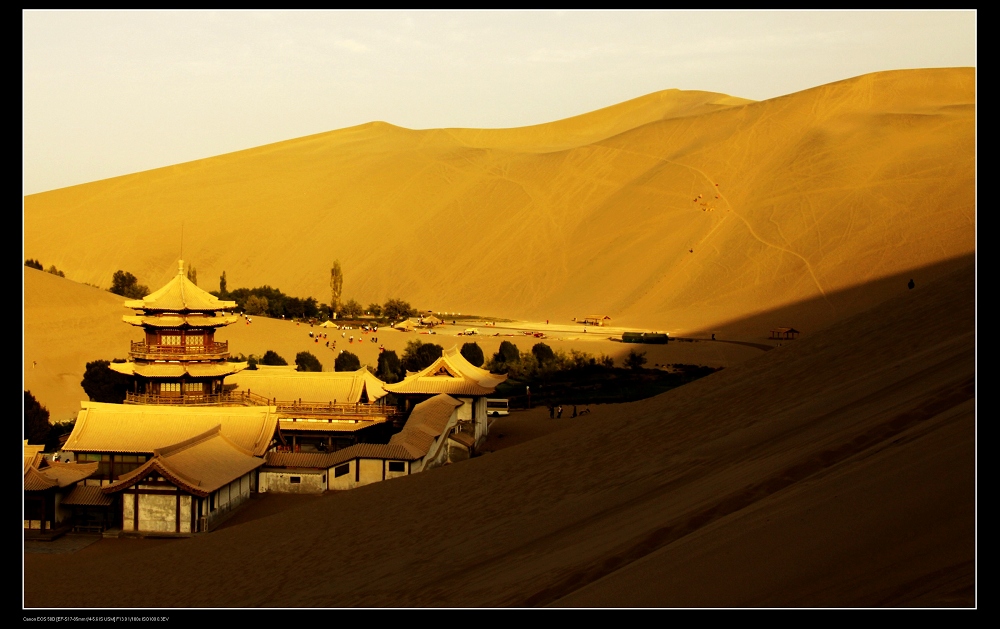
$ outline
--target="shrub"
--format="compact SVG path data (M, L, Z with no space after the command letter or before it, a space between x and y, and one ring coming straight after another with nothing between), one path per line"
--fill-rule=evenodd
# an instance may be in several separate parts
M544 343L537 343L532 348L531 352L540 366L544 366L555 361L555 355L551 347Z
M443 349L440 345L432 344L425 344L418 340L408 342L401 361L401 365L404 370L414 372L425 368L429 366L443 354Z
M91 401L120 404L124 402L127 392L133 388L134 378L111 370L109 366L110 362L102 359L86 363L85 373L81 385ZM121 359L114 359L115 363L126 362Z
M43 270L43 265L37 260L33 259L29 259L25 261L25 266L39 270Z
M340 313L343 317L356 318L360 316L363 312L361 304L354 299L350 299L342 305Z
M295 359L295 363L297 366L297 371L322 372L322 366L317 357L310 353L304 351L298 353Z
M339 353L335 359L334 368L335 371L357 371L361 366L360 359L354 354L346 350Z
M30 392L25 390L24 393L24 437L30 443L38 445L45 444L52 426L49 421L50 414L47 408L39 403Z
M65 277L65 273L61 271L56 268L55 265L50 265L50 266L47 270L48 273L61 277Z
M473 365L477 367L481 367L484 364L485 360L484 354L477 342L468 342L463 345L460 351L461 355Z
M137 278L129 272L118 270L113 275L110 292L132 299L142 299L151 292L147 286L138 284Z
M394 321L408 317L414 312L409 303L400 299L388 299L383 307L383 315L391 321Z
M250 295L246 301L245 312L249 315L267 315L269 311L268 306L268 300L266 297L254 295Z
M631 349L624 361L624 366L631 369L636 370L641 369L646 364L647 360L644 352L637 352Z
M378 359L376 374L378 378L387 383L392 383L400 381L404 374L399 357L394 350L380 352Z
M275 352L271 350L267 350L261 359L260 364L268 366L283 366L288 364L286 360Z
M381 304L375 303L371 303L367 308L368 313L375 317L381 317L383 313Z

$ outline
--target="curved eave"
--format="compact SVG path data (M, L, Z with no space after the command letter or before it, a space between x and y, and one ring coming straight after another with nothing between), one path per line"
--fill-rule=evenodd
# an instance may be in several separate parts
M152 316L148 315L123 315L123 321L132 325L140 327L167 328L199 328L222 327L233 324L239 319L238 315L231 314L219 317L212 317L181 315Z

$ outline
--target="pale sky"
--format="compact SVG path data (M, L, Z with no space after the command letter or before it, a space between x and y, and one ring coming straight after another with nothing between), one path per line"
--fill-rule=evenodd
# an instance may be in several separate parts
M23 191L29 194L198 159L377 120L415 129L450 127L500 128L536 124L573 116L664 89L703 90L762 100L875 71L907 68L976 66L976 11L891 12L573 11L322 11L265 12L187 11L24 11L23 15Z

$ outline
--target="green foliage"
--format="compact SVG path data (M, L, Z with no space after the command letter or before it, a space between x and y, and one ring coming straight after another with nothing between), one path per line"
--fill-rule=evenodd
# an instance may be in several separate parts
M390 322L400 320L416 313L409 303L400 299L388 299L382 307L383 314Z
M551 347L544 343L537 343L532 347L531 352L534 357L540 366L547 365L553 363L556 359L555 355Z
M59 276L60 277L65 277L65 273L61 271L56 268L55 265L50 265L50 266L47 270L48 273Z
M382 317L382 307L380 304L372 302L367 308L366 311L371 315L375 317Z
M645 352L637 352L631 349L624 361L624 367L635 370L641 369L647 362Z
M393 383L402 380L405 373L402 368L400 359L395 351L388 350L380 353L378 359L377 367L375 375L381 380L387 383Z
M29 259L25 261L25 266L39 270L43 270L43 265L37 260L33 259Z
M227 282L226 273L224 270L220 277L219 282L219 297L224 298L227 296Z
M269 303L266 297L254 295L250 295L245 304L245 312L249 315L266 315L269 311Z
M60 446L60 437L71 433L75 425L75 419L66 421L53 423L49 431L48 436L45 442L46 446L45 450L49 452L53 452L58 450Z
M127 392L133 390L134 378L111 370L109 366L109 361L103 360L97 360L87 363L81 386L91 401L120 404L124 402ZM126 362L121 359L117 359L113 362Z
M138 284L137 278L130 273L122 270L117 270L113 276L110 292L132 299L142 299L151 292L147 286Z
M267 350L261 359L260 364L270 366L283 366L288 364L285 359L272 350Z
M334 368L335 371L357 371L361 366L360 359L354 354L346 350L339 353L335 359Z
M340 313L342 317L351 318L359 318L363 311L361 304L354 299L350 299L341 306Z
M334 312L339 311L339 308L343 285L343 274L339 260L335 260L331 268L330 275L331 301L330 306Z
M189 265L186 273L188 281L189 280L197 286L197 271L195 267Z
M297 366L297 371L320 372L322 371L322 365L316 356L308 352L303 351L298 353L295 359L295 363Z
M425 344L418 340L408 342L401 360L401 365L404 370L414 372L426 368L443 355L443 349L440 345L432 344Z
M49 412L47 408L39 403L29 391L24 390L24 437L29 443L37 445L45 444L52 426L49 422Z
M468 342L463 345L460 351L461 355L473 365L480 368L485 362L485 357L483 352L477 342Z

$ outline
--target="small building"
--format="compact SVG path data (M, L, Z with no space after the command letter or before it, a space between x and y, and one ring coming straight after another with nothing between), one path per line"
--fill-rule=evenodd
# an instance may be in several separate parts
M24 503L24 528L27 533L43 537L57 536L69 530L72 525L72 509L67 506L66 499L73 494L80 482L94 473L98 467L96 463L84 464L50 461L41 454L42 445L30 445L24 440L24 473L23 477Z
M611 318L609 315L588 315L580 321L583 325L598 326L602 326L607 325Z
M439 394L446 394L463 403L458 410L459 431L469 433L477 446L485 439L488 429L486 398L492 396L498 385L507 379L506 374L493 374L486 370L473 366L460 352L457 346L445 351L433 364L418 372L410 373L400 382L385 385L385 389L405 400L407 408L413 408L416 404Z
M770 339L777 340L794 340L800 332L794 328L786 327L781 327L771 330Z
M338 460L337 453L291 452L282 452L272 451L265 454L264 464L259 472L258 492L310 494L324 493L328 488L328 474L331 468Z
M187 535L210 530L234 509L247 500L256 488L256 470L264 464L264 459L241 447L225 436L219 424L211 429L190 439L154 451L152 457L142 465L100 489L106 496L120 496L122 531L143 534Z

